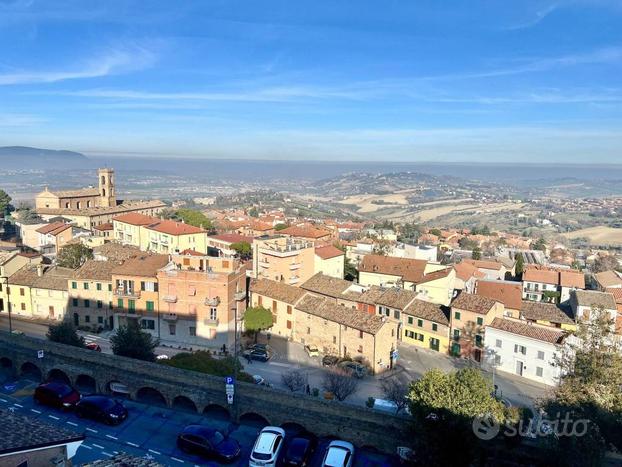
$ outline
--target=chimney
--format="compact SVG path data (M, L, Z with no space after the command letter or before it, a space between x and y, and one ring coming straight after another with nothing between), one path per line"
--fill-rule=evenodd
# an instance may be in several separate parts
M37 270L37 275L38 277L42 277L43 273L43 266L44 265L38 264L36 268Z

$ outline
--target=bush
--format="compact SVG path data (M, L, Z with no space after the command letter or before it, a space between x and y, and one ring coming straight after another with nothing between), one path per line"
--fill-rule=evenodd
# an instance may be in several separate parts
M180 353L167 360L160 361L161 364L178 368L222 377L235 375L235 357L229 356L221 359L217 359L212 356L209 351L198 351L194 353ZM238 361L238 381L253 382L253 379L251 375L243 371L243 367Z
M67 321L60 322L62 323L49 326L46 336L51 341L73 346L80 347L85 347L85 343L84 338L78 335L75 328L71 322Z

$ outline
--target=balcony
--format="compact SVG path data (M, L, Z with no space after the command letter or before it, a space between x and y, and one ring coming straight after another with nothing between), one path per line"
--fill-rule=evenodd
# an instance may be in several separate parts
M205 301L205 305L214 307L219 305L220 303L220 299L217 295L217 297L211 298L206 298Z
M203 321L203 324L207 326L218 326L219 322L218 319L205 318Z
M242 291L243 292L236 292L234 295L234 300L239 301L245 300L246 298L246 292Z
M290 270L296 270L300 269L301 265L301 263L291 263L289 267Z
M176 313L162 313L161 316L162 319L168 321L177 321L178 317Z
M296 276L290 278L289 283L290 285L298 283L300 280L300 278Z
M270 264L268 261L262 260L258 260L258 264L260 267L267 268L271 265Z
M175 295L165 295L163 298L164 301L168 303L176 303L177 301L177 296Z
M141 292L140 294L140 290L137 291L130 288L123 287L119 287L114 290L114 295L118 297L124 297L136 299L136 298L140 298Z

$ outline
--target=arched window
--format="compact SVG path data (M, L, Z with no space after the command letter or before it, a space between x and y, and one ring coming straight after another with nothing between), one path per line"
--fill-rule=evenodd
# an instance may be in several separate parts
M65 203L65 208L68 208L66 209L70 208L70 203L68 202Z
M89 199L87 202L87 208L90 208L91 206L91 202Z
M104 188L102 188L102 197L105 197L106 195L106 189Z
M79 200L77 203L77 209L81 209L81 203Z
M106 182L105 176L102 175L101 178L101 183L103 186Z

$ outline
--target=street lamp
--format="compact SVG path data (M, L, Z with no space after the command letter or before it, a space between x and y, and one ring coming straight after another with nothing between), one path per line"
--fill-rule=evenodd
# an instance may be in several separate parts
M234 314L234 378L234 388L238 383L238 368L239 364L238 353L238 303L236 300L235 306L231 308ZM233 401L234 417L236 421L238 417L238 407L237 398L238 397L234 396Z

